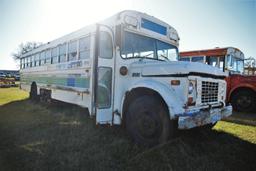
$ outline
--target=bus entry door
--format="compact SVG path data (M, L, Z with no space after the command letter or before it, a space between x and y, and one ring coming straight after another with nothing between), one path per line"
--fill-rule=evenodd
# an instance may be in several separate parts
M114 95L113 97L114 77L114 70L113 72L114 67L113 34L112 30L106 26L102 25L97 25L95 47L95 74L94 95L95 99L94 102L96 109L96 123L99 124L111 124L112 126L113 112L113 101Z

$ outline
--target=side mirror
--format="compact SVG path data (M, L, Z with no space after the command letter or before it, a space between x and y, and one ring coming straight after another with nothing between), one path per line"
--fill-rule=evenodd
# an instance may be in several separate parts
M117 25L115 29L115 45L120 47L121 45L121 41L122 29L122 25L120 24L121 25Z

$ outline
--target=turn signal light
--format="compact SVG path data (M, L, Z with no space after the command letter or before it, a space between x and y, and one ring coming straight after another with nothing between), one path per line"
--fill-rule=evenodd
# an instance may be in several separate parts
M188 97L187 105L190 106L194 106L195 104L195 102L193 102L193 97Z
M180 85L180 80L171 80L171 85Z

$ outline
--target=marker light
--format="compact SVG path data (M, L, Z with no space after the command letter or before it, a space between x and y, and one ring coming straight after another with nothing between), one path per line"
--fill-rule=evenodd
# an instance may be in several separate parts
M136 27L137 27L138 23L138 21L135 17L129 16L125 16L124 20L126 24Z
M180 80L171 80L171 85L180 85Z

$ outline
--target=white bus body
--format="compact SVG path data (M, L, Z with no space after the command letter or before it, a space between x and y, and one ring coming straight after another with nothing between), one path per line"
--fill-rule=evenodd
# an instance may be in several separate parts
M215 123L222 118L231 114L231 107L225 105L226 85L224 78L226 74L218 69L213 67L198 63L191 64L186 62L172 61L177 59L178 55L178 51L179 37L175 29L166 23L149 15L135 11L123 11L97 24L85 27L77 31L43 45L23 55L21 59L21 88L32 93L35 86L36 88L36 95L44 96L45 92L53 99L75 104L88 108L90 115L95 116L97 124L115 124L119 125L126 120L126 114L129 113L128 120L138 120L141 118L135 119L132 113L136 113L141 107L149 110L149 106L144 106L143 101L159 113L163 113L157 106L161 105L161 107L166 109L167 116L163 116L167 120L177 120L179 129L187 129L198 126ZM152 124L151 120L158 125L158 121L154 120L155 115L149 111L150 116L145 118ZM131 126L127 120L126 123L133 135L138 133L131 131L136 126ZM137 137L138 142L148 141L146 137L140 138ZM167 123L161 123L161 131L165 130L164 125ZM157 104L155 108L150 104ZM142 123L148 122L143 119ZM157 142L161 141L159 136Z

